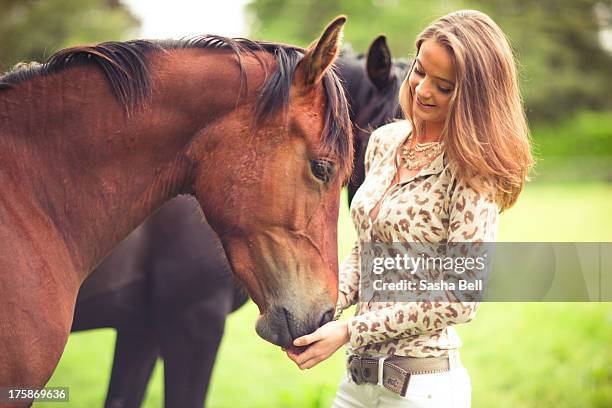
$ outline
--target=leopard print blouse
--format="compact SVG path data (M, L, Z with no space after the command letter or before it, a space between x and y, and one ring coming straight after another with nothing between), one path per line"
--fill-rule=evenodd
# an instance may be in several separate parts
M358 234L358 239L351 252L340 266L337 314L357 302L357 314L348 321L350 338L348 348L349 354L377 356L394 355L417 357L434 357L448 355L448 351L460 348L461 342L453 325L468 322L474 317L478 302L382 302L364 301L360 295L360 246L367 242L426 242L431 243L494 242L497 230L499 210L494 198L494 188L487 189L489 194L478 193L463 181L455 178L443 153L419 171L416 176L389 187L397 171L395 158L399 147L411 132L409 121L398 121L379 128L371 135L366 154L366 179L354 197L351 208L351 215ZM370 213L380 200L379 210L375 219L371 220Z

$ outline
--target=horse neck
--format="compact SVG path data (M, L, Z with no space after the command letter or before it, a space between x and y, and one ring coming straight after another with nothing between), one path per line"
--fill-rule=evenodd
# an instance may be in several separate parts
M111 93L106 80L98 70L90 66L79 67L31 80L0 96L4 101L4 111L0 113L11 118L9 127L0 125L5 152L1 177L13 180L12 187L4 189L3 195L21 192L26 199L21 204L23 211L35 212L52 221L58 235L70 254L76 271L84 277L113 247L159 206L176 195L191 190L192 158L188 148L197 134L210 123L235 107L238 85L238 75L227 75L228 67L220 74L218 58L213 63L212 55L194 50L178 50L171 54L152 55L151 70L153 85L152 97L145 107L127 117ZM22 109L28 105L35 109Z

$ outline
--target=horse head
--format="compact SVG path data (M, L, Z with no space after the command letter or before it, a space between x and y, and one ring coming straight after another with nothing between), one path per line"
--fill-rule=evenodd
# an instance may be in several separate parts
M311 332L332 319L338 291L337 222L341 187L351 171L353 153L351 129L348 107L339 81L331 67L338 53L344 18L340 16L330 24L319 38L305 51L279 47L274 54L267 53L258 54L264 63L277 65L274 73L263 75L263 86L257 96L247 101L206 129L206 135L192 152L196 166L194 177L195 193L213 229L219 234L234 272L245 284L261 314L256 326L257 333L264 339L281 346L290 346L293 339ZM232 171L227 170L226 163L232 163ZM248 63L244 60L249 81ZM252 126L242 125L251 119Z

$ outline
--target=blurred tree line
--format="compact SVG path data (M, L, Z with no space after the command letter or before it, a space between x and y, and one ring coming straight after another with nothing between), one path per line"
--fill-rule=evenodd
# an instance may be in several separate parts
M0 0L0 72L4 72L19 61L42 61L57 50L71 45L112 40L120 40L130 36L139 25L137 18L118 0Z
M523 93L530 119L539 122L556 122L570 119L575 111L612 111L612 0L459 0L250 0L247 10L250 37L306 45L318 35L325 24L339 13L350 16L345 32L346 40L357 51L365 51L375 35L386 33L394 57L413 56L415 36L436 17L457 9L476 8L488 13L501 27L510 39L518 59ZM0 72L5 71L19 61L43 60L56 50L74 44L133 38L140 22L120 0L0 0ZM604 32L608 34L608 44L603 43ZM607 123L612 129L612 119Z
M305 46L319 34L325 24L338 14L346 14L349 18L345 31L345 39L356 51L364 52L375 35L386 33L394 57L413 56L415 36L437 17L452 11L465 8L478 9L487 13L497 22L510 39L518 60L523 94L530 119L538 121L560 120L579 110L608 110L612 108L612 44L605 45L600 38L603 32L612 30L612 1L582 0L434 0L428 1L410 0L254 0L247 6L251 24L251 37L299 44Z

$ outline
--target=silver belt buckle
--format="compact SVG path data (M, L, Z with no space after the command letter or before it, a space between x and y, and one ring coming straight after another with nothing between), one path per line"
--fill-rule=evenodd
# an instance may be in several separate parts
M361 359L356 356L350 356L348 362L347 366L349 378L356 384L358 385L363 382L362 369Z
M348 382L354 382L350 368L351 364L352 356L348 356L347 361L346 367L347 375Z

